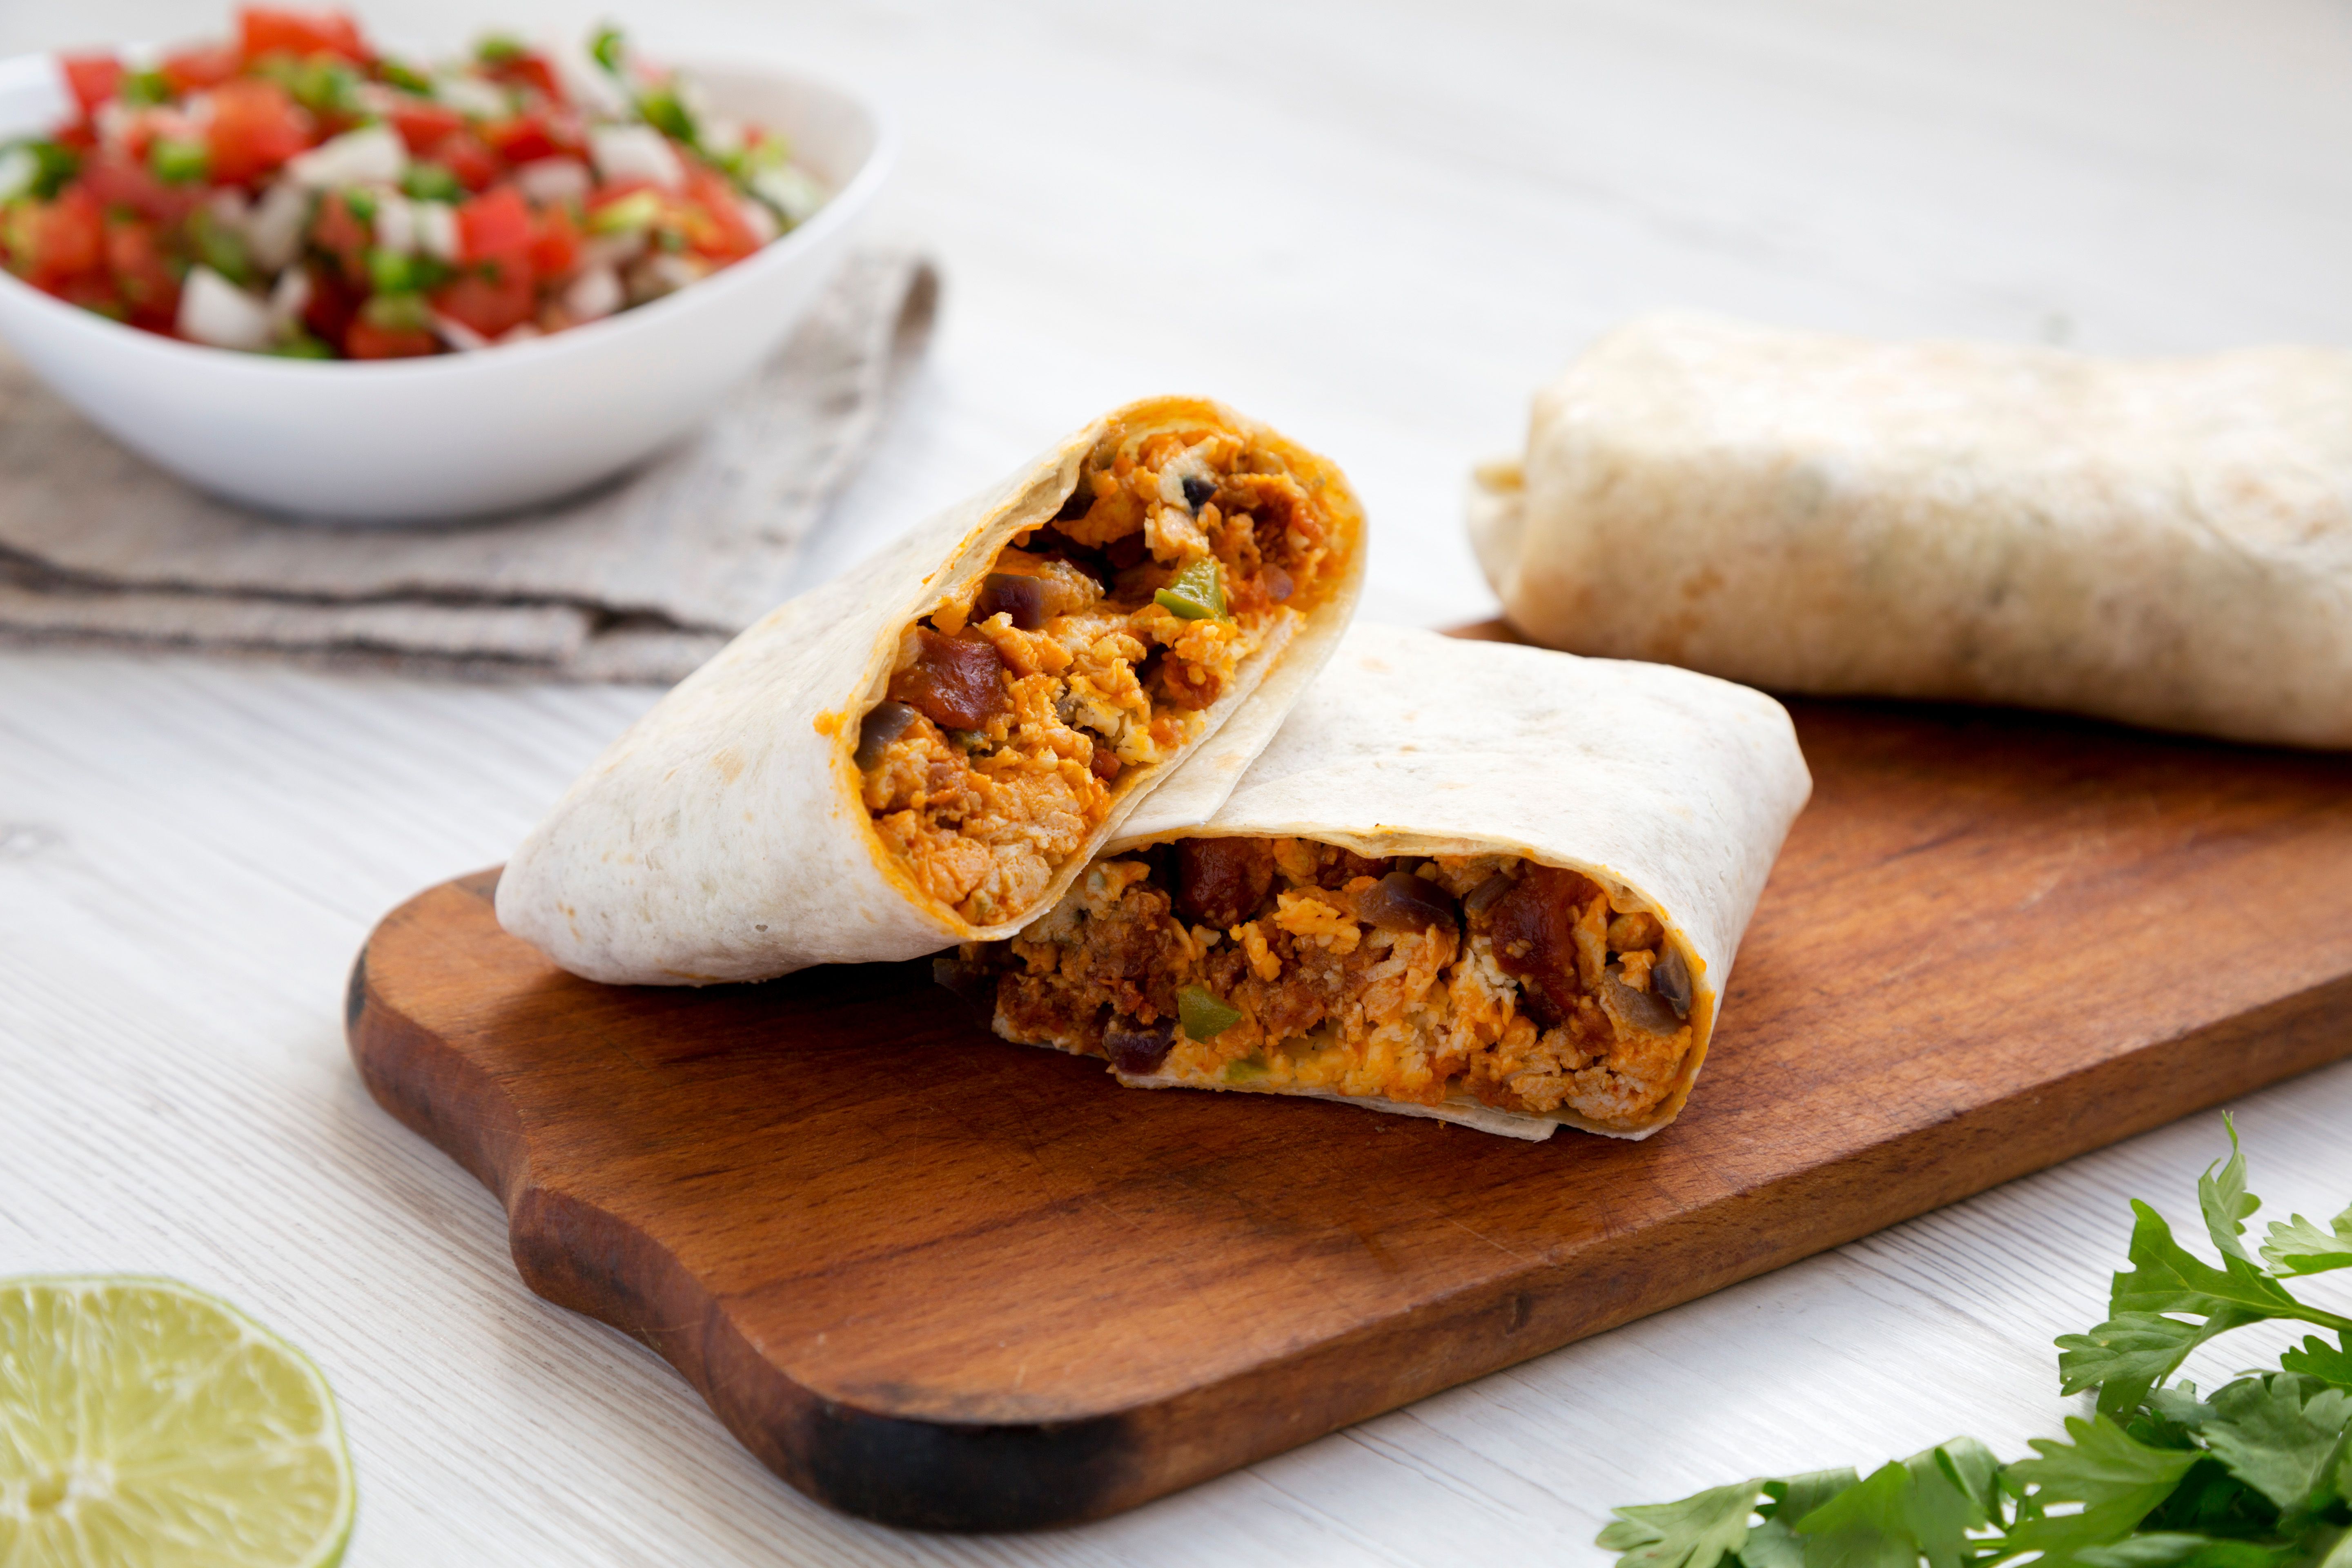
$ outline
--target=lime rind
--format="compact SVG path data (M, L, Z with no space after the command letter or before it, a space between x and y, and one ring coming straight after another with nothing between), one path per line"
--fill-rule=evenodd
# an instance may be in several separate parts
M311 1358L234 1306L171 1279L125 1276L34 1276L0 1279L0 1565L10 1568L333 1568L343 1557L356 1513L356 1488L339 1409L325 1377Z

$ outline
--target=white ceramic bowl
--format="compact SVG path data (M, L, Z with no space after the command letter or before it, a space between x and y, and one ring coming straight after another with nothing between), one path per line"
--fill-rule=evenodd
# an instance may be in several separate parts
M123 443L200 488L241 503L310 520L365 526L483 515L572 493L638 462L709 415L726 393L782 343L836 266L894 160L896 137L880 111L841 89L807 78L734 68L687 67L717 110L781 130L801 161L835 194L811 220L745 259L673 295L541 341L419 360L365 363L288 361L194 345L126 327L61 302L0 270L0 334L56 392ZM46 60L0 61L0 141L46 129L56 109Z

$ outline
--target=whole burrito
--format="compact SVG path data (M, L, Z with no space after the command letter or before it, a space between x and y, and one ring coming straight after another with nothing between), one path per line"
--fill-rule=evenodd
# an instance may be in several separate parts
M2278 347L2172 360L2106 362L2051 350L1957 343L1879 343L1679 316L1636 321L1601 340L1536 401L1525 460L1483 469L1472 494L1472 541L1511 623L1532 640L1576 651L1673 662L1780 690L1968 700L2072 710L2161 729L2314 747L2352 747L2352 354Z
M1015 474L826 586L794 599L752 626L663 699L586 771L514 854L497 888L499 920L572 973L604 982L695 984L774 977L817 963L910 959L961 941L1005 937L1051 904L1124 819L1192 759L1170 809L1202 816L1215 806L1336 644L1362 577L1362 509L1336 467L1216 403L1170 397L1134 403L1085 426Z
M1312 1096L1539 1140L1560 1125L1638 1140L1675 1119L1701 1068L1744 929L1811 782L1786 711L1762 693L1682 670L1359 624L1217 812L1203 825L1159 816L1150 803L1051 911L1014 937L934 961L941 982L992 1000L994 1030L1007 1039L1104 1058L1122 1084Z

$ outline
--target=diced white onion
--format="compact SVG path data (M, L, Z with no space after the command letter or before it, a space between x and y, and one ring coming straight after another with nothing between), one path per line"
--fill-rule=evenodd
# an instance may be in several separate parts
M210 268L200 265L191 268L183 287L176 321L177 330L182 336L216 347L247 351L264 349L271 340L273 324L270 309Z
M119 99L110 99L99 106L93 117L93 123L101 143L110 148L120 148L126 142L129 133L138 118L138 111Z
M824 204L828 195L824 186L793 163L760 170L750 181L753 193L779 211L789 224L796 226L806 221Z
M534 204L542 206L561 202L583 200L593 187L593 178L586 165L576 159L557 156L535 160L520 166L515 173L516 184L526 197Z
M774 213L763 203L751 198L738 197L737 203L740 213L760 245L766 245L779 237L780 226Z
M447 203L427 201L412 204L418 248L425 254L444 261L455 262L459 257L460 238L455 208Z
M361 184L396 184L407 166L405 147L397 132L389 125L378 124L342 133L296 157L286 165L288 175L297 184L317 189Z
M654 254L640 265L656 291L666 293L683 289L709 275L707 266L695 258L661 250Z
M310 300L313 287L308 271L301 268L289 268L282 273L271 291L267 307L274 332L282 335L293 330Z
M437 311L432 313L432 323L438 335L452 347L462 352L475 352L491 347L491 341L461 321Z
M667 140L657 130L643 125L596 126L589 132L592 157L604 181L644 180L666 189L678 189L684 183L684 169Z
M37 178L39 171L38 162L29 149L18 144L0 153L0 203L12 200L30 188Z
M216 223L242 236L249 226L251 206L244 193L236 187L224 186L213 190L205 198L204 206Z
M582 247L582 267L604 266L616 268L633 260L646 249L647 241L645 230L636 230L592 237Z
M434 81L434 96L441 102L470 119L495 120L505 118L513 109L506 92L480 78L451 73Z
M266 271L276 272L290 265L299 254L302 230L310 214L310 192L289 181L271 183L249 214L244 233L252 259Z
M622 306L625 297L619 277L609 265L588 267L566 288L561 300L564 312L575 321L589 321L611 315Z
M560 82L572 102L593 114L614 118L629 111L631 102L618 81L589 54L586 47L574 38L546 50L555 66Z
M383 249L405 255L414 254L417 247L417 224L415 205L398 194L383 190L373 194L375 208L373 229L375 245Z

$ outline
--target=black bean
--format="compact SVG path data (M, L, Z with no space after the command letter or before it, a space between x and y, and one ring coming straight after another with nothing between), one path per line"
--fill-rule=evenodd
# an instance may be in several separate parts
M1095 499L1090 475L1082 471L1076 488L1065 500L1055 515L1055 521L1071 521L1084 518L1091 509Z
M987 575L975 605L974 619L986 620L1000 613L1007 614L1015 628L1033 632L1043 627L1051 584L1038 577L994 572Z
M1620 1013L1635 1026L1654 1035L1671 1036L1677 1030L1679 1015L1654 992L1638 991L1622 983L1620 965L1611 965L1605 973L1605 982Z
M1213 481L1200 478L1188 476L1181 479L1181 489L1187 506L1196 513L1215 493L1216 486Z
M1680 952L1670 944L1664 944L1662 955L1652 966L1650 976L1654 991L1666 1001L1678 1018L1688 1019L1692 1002L1691 981L1686 963Z
M1358 915L1378 928L1396 931L1425 931L1434 926L1459 929L1453 900L1434 883L1408 871L1392 871L1355 897Z
M887 746L903 733L918 716L916 710L903 702L886 700L868 711L861 722L859 740L854 757L856 765L862 772L878 765Z
M1464 900L1464 908L1472 916L1482 915L1513 887L1511 879L1500 871L1491 875L1470 891Z
M1130 1076L1146 1077L1157 1073L1172 1047L1176 1020L1166 1016L1148 1026L1116 1014L1103 1030L1105 1051L1116 1070Z

